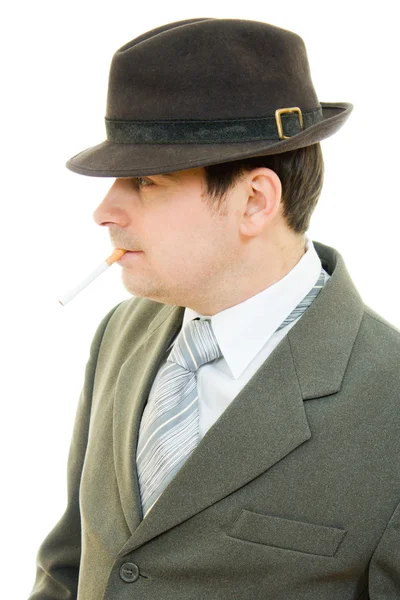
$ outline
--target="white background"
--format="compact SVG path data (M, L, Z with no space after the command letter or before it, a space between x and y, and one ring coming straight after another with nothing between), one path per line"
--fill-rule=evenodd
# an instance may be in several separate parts
M109 68L114 51L140 34L168 22L197 17L243 18L267 22L296 32L305 40L314 85L321 102L348 101L355 107L343 129L321 143L325 161L325 184L307 236L335 248L342 254L348 270L364 302L400 329L398 272L399 262L398 120L397 115L399 46L395 3L296 1L230 3L225 0L207 0L199 4L175 2L148 3L71 0L67 3L40 1L13 4L3 15L1 40L2 82L1 104L2 288L2 346L4 370L1 377L3 414L1 442L2 476L2 573L2 596L8 600L27 598L34 582L36 555L39 545L64 512L66 504L66 464L74 417L92 337L101 319L113 306L130 296L121 283L121 266L114 265L63 308L57 300L112 252L107 229L96 226L91 215L115 179L80 176L65 169L65 162L73 155L106 139L104 121Z

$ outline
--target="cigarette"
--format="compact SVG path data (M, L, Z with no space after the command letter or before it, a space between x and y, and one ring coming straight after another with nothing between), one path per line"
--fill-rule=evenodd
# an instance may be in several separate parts
M106 260L101 262L80 284L71 290L63 296L59 303L63 306L67 303L86 287L110 266L115 262L119 260L127 250L118 248L113 251L113 252Z

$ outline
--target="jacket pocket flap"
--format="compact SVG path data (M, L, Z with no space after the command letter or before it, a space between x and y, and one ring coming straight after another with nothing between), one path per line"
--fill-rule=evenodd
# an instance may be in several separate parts
M334 556L347 531L342 529L298 521L257 513L242 509L231 529L227 532L229 536L243 540L280 548L288 549L316 555L329 556Z

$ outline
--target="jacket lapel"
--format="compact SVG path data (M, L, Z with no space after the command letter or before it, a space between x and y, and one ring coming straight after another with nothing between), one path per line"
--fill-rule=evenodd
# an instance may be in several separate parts
M340 255L332 248L313 242L324 267L332 276L312 304L204 436L155 504L143 521L136 467L136 450L140 420L153 382L165 352L182 325L184 308L165 305L149 326L147 336L122 367L118 378L114 408L114 447L116 471L124 513L132 535L117 556L122 556L215 503L270 468L289 453L312 437L304 406L304 400L331 395L340 389L353 344L362 318L363 302L353 284Z

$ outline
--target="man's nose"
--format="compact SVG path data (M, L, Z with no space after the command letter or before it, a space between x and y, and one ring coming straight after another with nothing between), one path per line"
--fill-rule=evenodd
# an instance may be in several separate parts
M118 181L115 181L106 195L103 200L96 209L93 214L93 218L96 223L101 226L107 226L111 224L117 224L122 227L126 226L128 223L128 216L123 203L123 192L120 188Z

